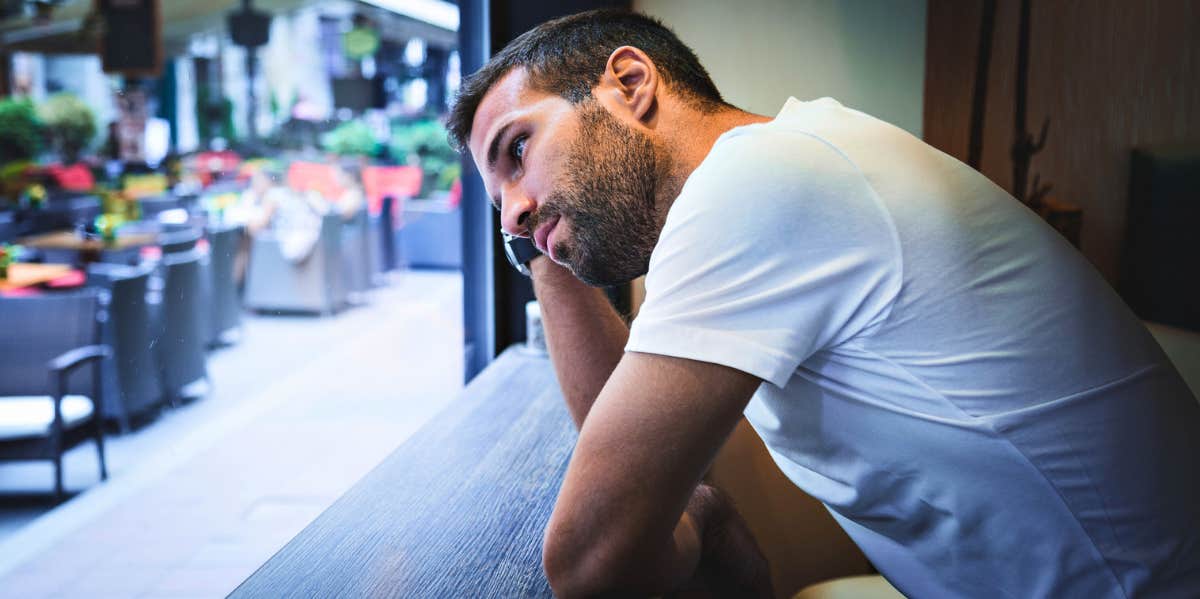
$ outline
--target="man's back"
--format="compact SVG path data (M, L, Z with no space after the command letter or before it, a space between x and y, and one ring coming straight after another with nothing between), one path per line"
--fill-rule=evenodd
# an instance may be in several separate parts
M672 207L647 278L647 303L634 325L628 349L718 362L767 379L745 412L792 481L822 501L891 581L912 596L1093 596L1152 595L1200 587L1200 408L1150 336L1089 264L1037 217L973 170L891 126L827 100L805 103L790 101L775 121L733 130L719 141ZM707 258L698 248L706 240L719 250L730 226L756 242L750 249Z

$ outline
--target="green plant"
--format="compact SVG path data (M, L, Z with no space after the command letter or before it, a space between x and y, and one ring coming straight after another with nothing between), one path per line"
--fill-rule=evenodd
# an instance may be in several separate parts
M410 156L415 154L422 158L433 156L437 156L447 160L457 156L449 144L444 126L436 120L421 120L393 127L391 132L390 147L393 157L400 162L407 162Z
M203 84L198 84L196 88L196 119L198 130L202 139L207 142L219 137L229 141L236 139L236 132L233 120L233 105L230 99L222 96L214 95L214 91L210 86Z
M41 149L42 125L31 101L23 98L7 98L0 101L0 165L16 161L28 161L34 159Z
M0 198L9 202L19 202L22 195L27 190L31 178L29 173L37 167L33 162L26 160L0 163Z
M94 227L104 241L110 243L116 241L118 228L125 223L125 219L123 215L117 214L100 214L94 218Z
M68 93L59 93L49 98L39 107L38 112L52 143L60 154L64 163L71 164L77 162L82 151L88 148L95 136L97 131L95 114L88 105L75 95Z
M449 144L445 127L437 120L421 120L393 128L390 143L391 154L397 161L411 163L414 156L425 172L425 189L448 190L462 171L459 156Z
M447 191L450 190L454 182L461 177L462 167L461 162L455 161L444 166L438 173L437 181L435 183L435 189Z
M0 278L6 278L10 266L21 257L23 250L22 246L4 243L0 243Z
M356 119L345 122L323 136L321 140L321 145L325 150L341 156L370 156L376 153L379 145L371 129L365 122Z

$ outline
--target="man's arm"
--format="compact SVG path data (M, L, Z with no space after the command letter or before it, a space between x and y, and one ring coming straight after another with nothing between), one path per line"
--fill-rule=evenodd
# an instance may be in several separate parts
M665 562L637 562L646 569L638 574L604 569L588 570L601 589L623 584L626 579L634 580L634 587L650 586L663 591L682 591L690 596L744 596L752 593L771 597L769 570L749 530L726 497L713 487L694 483L674 486L663 495L639 495L642 508L667 508L674 527L671 533L673 550L655 554ZM601 290L587 286L562 267L542 256L530 263L552 360L570 412L578 429L583 428L586 417L623 356L629 329ZM598 527L612 522L595 522L596 530L572 538L554 526L585 507L566 495L564 486L551 524L547 529L543 555L548 576L560 596L572 594L591 583L578 578L579 572L598 559L594 556L581 556L572 545L591 542L593 536L627 537L637 527L621 526L604 529ZM710 453L701 474L735 425L747 400L760 381L740 372L710 364L688 362L711 376L737 378L750 387L733 393L731 403L739 407L729 427L702 440L701 454ZM714 391L704 385L675 387L674 401L686 403L688 391L702 394ZM636 494L640 467L614 473L634 483ZM605 500L621 503L622 488L609 487ZM671 494L681 493L687 510L677 511ZM673 379L664 372L646 372L648 378L663 376L666 385ZM641 437L641 447L655 446L659 439ZM585 453L581 440L572 469ZM604 484L598 479L585 481L588 486ZM641 395L643 400L658 401L654 395ZM636 553L616 557L637 560ZM652 393L649 384L640 391ZM589 438L603 433L585 434ZM644 580L648 572L653 580Z
M752 375L720 365L652 354L626 353L587 415L546 533L543 548L544 568L556 595L566 597L611 594L659 594L677 590L694 579L712 530L736 528L740 521L731 520L727 511L697 505L697 485L761 381ZM709 556L727 562L726 578L734 577L741 594L768 594L771 586L760 554ZM734 544L740 549L753 546L752 540Z
M574 277L572 273L543 256L538 256L530 264L552 362L566 402L577 428L581 428L590 408L622 356L629 332L626 324L611 305L602 290L588 286Z

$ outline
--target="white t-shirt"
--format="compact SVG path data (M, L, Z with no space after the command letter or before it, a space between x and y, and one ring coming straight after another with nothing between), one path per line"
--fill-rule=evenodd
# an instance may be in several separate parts
M1049 597L1200 596L1200 407L1149 334L1087 261L1040 219L980 174L893 126L824 98L810 103L790 99L774 121L732 129L720 138L673 203L649 265L644 302L625 349L728 365L764 379L744 414L765 441L778 465L794 483L821 501L893 585L912 597Z

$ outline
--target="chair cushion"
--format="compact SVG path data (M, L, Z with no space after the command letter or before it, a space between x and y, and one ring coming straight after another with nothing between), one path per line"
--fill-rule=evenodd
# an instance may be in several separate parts
M47 282L46 286L53 289L62 289L80 287L86 283L86 275L83 271L77 270L72 270L65 274L55 278Z
M794 596L793 599L905 599L903 595L886 581L881 575L863 575L836 579L807 587Z
M52 426L54 418L53 399L49 396L0 396L0 440L47 436ZM61 408L65 428L71 428L86 422L92 415L94 410L92 402L88 397L79 395L67 395L62 399Z

